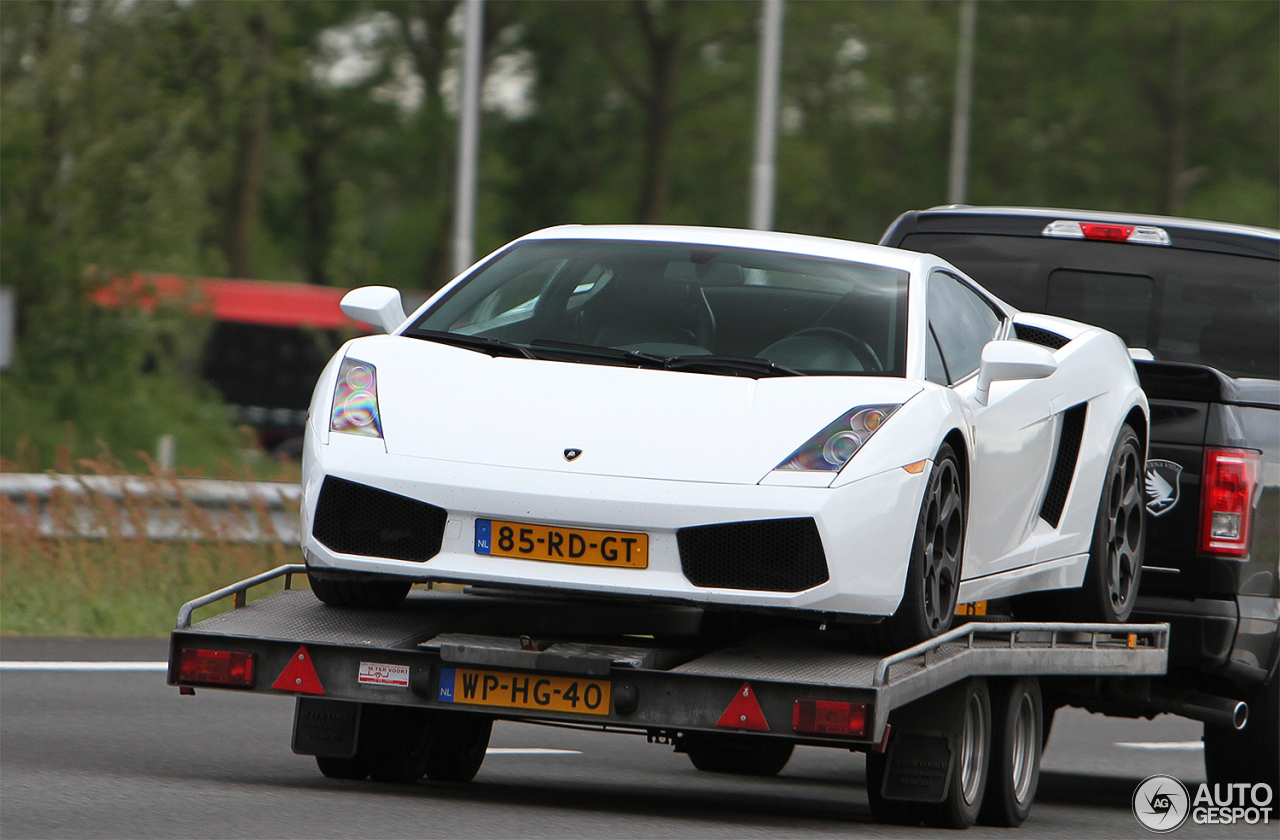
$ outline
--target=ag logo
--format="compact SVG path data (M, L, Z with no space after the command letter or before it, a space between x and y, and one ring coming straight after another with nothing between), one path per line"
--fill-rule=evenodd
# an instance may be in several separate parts
M1132 807L1135 816L1144 828L1156 833L1167 833L1178 829L1186 821L1190 811L1190 800L1186 789L1178 779L1167 775L1153 775L1140 783L1133 794Z
M1176 506L1179 497L1181 465L1167 460L1154 459L1147 461L1145 480L1145 486L1148 498L1146 509L1153 516L1159 516Z
M572 448L567 448L563 451L563 455L566 460L571 462L577 459L582 453L582 449Z

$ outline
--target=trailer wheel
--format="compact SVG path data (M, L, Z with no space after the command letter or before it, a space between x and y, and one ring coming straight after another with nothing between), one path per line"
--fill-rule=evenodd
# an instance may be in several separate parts
M339 758L323 756L315 756L317 766L325 777L335 779L358 781L366 779L369 774L367 766L363 756L358 753L350 758Z
M1038 784L1043 733L1043 704L1038 680L1032 676L991 683L992 699L992 735L987 787L978 821L985 825L1012 827L1020 825L1030 813Z
M1280 678L1280 674L1273 674L1268 684L1250 689L1243 698L1249 705L1248 721L1241 731L1205 723L1203 728L1205 769L1209 784L1268 784L1273 792L1280 792Z
M879 646L887 652L895 652L935 637L950 629L955 619L965 537L967 510L964 487L957 459L950 444L943 444L936 456L923 499L912 549L902 601L894 614L874 628Z
M685 750L695 768L701 771L765 777L777 775L788 763L794 749L794 743L767 738L724 734L689 733L684 739Z
M986 792L991 741L991 717L990 698L986 681L979 678L968 681L963 695L965 709L962 726L955 734L955 753L952 760L951 776L945 799L940 803L924 806L925 822L936 827L967 828L975 823Z
M321 578L308 572L308 579L312 590L316 597L327 605L338 607L383 609L395 606L404 600L412 584L408 581L361 581Z
M490 740L493 718L477 714L439 711L433 723L434 735L426 755L425 776L434 781L469 782L474 778L483 763Z
M424 775L434 738L436 713L431 710L412 707L366 704L363 708L358 756L364 759L370 777L375 781L402 784L414 783Z

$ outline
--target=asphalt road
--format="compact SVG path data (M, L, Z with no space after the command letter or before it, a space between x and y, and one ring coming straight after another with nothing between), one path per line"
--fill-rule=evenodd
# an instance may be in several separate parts
M279 837L586 838L916 837L936 832L876 825L870 821L862 757L833 750L801 747L780 777L764 780L700 773L684 757L637 737L509 724L495 726L490 754L475 781L466 785L423 782L405 786L335 782L321 777L312 760L289 752L292 701L209 689L186 698L164 684L163 672L0 670L0 836L8 840L23 838ZM1129 801L1138 782L1154 773L1169 773L1189 785L1203 781L1198 724L1170 716L1148 721L1109 719L1065 709L1059 715L1045 758L1037 805L1021 830L970 829L965 837L1084 838L1151 837L1132 816ZM163 660L167 652L163 640L42 640L0 639L0 660ZM1188 822L1171 837L1278 837L1280 830L1272 826L1196 826Z

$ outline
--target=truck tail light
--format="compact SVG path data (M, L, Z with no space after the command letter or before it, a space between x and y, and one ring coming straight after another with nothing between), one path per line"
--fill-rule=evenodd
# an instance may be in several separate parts
M1258 481L1259 453L1253 450L1208 448L1205 453L1201 500L1201 519L1199 543L1199 553L1225 556L1242 557L1248 554L1253 501Z
M182 648L180 652L178 678L180 682L223 687L253 687L255 675L255 655L251 653L204 649Z
M793 707L793 729L797 732L828 735L865 736L867 729L867 704L807 699L797 699Z
M1057 220L1048 224L1042 231L1042 236L1060 238L1087 239L1093 240L1169 246L1171 242L1169 235L1163 228L1153 226Z

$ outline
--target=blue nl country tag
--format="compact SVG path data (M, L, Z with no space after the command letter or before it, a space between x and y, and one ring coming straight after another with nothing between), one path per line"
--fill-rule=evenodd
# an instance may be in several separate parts
M440 674L438 688L438 702L454 702L455 668L449 667L444 667L440 669Z
M491 521L486 519L477 519L475 523L475 553L487 555L491 553Z

